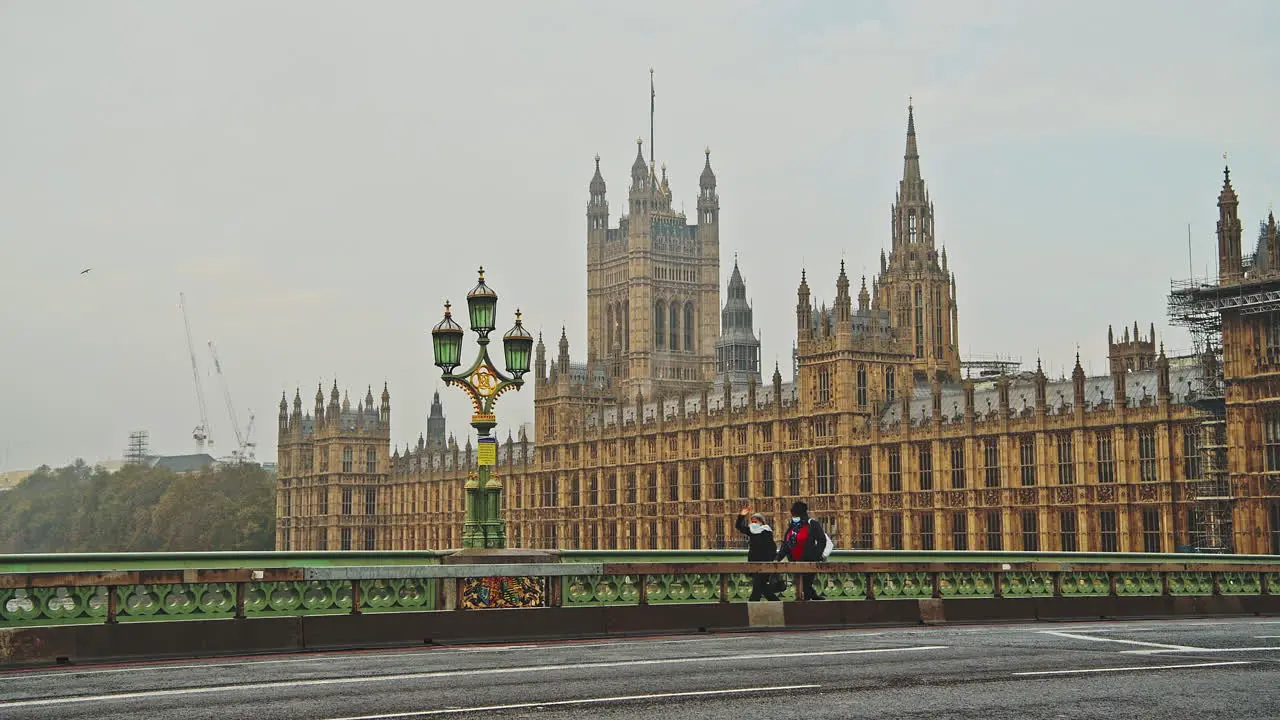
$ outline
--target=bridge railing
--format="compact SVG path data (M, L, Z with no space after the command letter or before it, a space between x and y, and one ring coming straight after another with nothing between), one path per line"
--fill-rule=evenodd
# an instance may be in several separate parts
M753 574L778 575L784 600L795 600L804 573L814 573L818 592L826 598L863 601L990 598L1064 598L1161 596L1280 595L1280 557L1054 553L914 552L840 552L824 563L746 563L738 551L547 552L547 562L450 562L449 553L269 553L158 557L135 555L0 557L0 627L319 615L468 610L523 607L571 607L744 602L750 597Z

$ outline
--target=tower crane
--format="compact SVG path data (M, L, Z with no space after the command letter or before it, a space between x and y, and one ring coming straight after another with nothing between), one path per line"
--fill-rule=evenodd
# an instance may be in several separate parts
M200 418L200 422L194 429L192 435L200 452L205 452L206 445L213 446L213 441L210 436L210 428L207 413L207 408L202 386L199 369L193 344L189 322L185 305L185 294L180 292L180 308L182 313L193 375Z
M242 431L234 405L227 381L221 367L220 361L213 342L209 341L208 346L222 391L234 434L235 434L238 448L231 453L234 462L254 462L255 458L254 450L256 445L251 439L255 416L250 412L247 428L247 432Z

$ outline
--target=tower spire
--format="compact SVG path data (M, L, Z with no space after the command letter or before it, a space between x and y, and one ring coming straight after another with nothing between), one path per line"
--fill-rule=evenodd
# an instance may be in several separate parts
M909 97L908 116L908 121L904 162L903 182L904 188L914 189L914 185L921 180L921 175L916 132L914 124L913 99Z

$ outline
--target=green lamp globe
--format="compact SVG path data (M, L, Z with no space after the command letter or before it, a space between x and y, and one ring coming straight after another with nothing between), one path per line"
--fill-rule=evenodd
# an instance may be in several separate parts
M521 313L518 309L515 314L515 325L503 337L504 352L507 371L518 379L530 370L530 359L533 343L533 337L523 326L521 320Z
M444 318L431 330L435 361L435 365L440 368L446 373L450 373L460 365L462 340L464 332L462 327L452 319L450 303L446 302L445 307Z
M485 283L484 274L484 268L480 266L478 285L467 294L467 303L471 329L485 337L496 328L496 315L497 297L496 292Z

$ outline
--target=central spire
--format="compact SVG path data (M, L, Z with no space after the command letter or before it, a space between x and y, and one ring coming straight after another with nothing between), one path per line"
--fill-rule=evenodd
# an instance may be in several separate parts
M913 102L909 97L908 114L908 121L904 159L904 167L902 181L904 190L914 190L917 184L922 185L922 183L916 132L914 123ZM921 186L919 194L923 195L923 190Z

